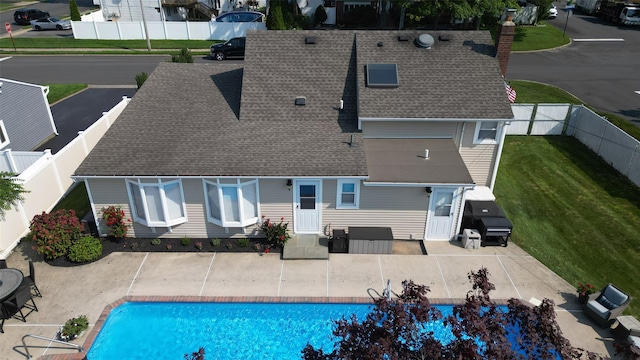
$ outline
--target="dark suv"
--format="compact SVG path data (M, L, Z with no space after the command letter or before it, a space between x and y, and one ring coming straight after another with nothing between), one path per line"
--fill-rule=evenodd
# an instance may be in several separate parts
M224 43L213 44L210 48L210 52L212 57L220 61L226 58L231 57L244 57L245 53L245 45L246 37L236 37L238 38L233 38Z
M51 15L47 12L44 12L40 10L36 9L26 8L28 9L21 9L14 12L14 19L15 23L22 25L26 25L30 24L30 21L38 19L45 17L49 17Z

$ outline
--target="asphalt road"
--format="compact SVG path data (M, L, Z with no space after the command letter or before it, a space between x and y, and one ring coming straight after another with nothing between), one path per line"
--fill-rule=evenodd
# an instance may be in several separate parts
M64 83L86 83L92 85L136 85L135 76L142 72L150 73L154 70L158 63L170 60L170 56L85 56L81 55L61 56L16 56L3 58L0 52L0 77L21 81L39 84ZM197 55L194 62L220 63ZM241 62L241 60L228 60L223 63Z
M511 54L507 74L507 79L519 79L543 82L559 87L579 98L586 103L598 109L619 115L640 126L640 95L634 92L640 90L640 76L638 56L640 49L640 28L615 26L596 17L577 13L572 15L567 22L566 12L560 5L558 18L548 21L552 25L564 30L566 21L566 33L573 40L569 46L554 50Z

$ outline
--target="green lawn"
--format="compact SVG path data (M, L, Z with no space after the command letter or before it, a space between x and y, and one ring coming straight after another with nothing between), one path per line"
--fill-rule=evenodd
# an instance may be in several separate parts
M57 203L52 211L63 209L72 209L76 211L76 215L81 219L90 211L90 204L86 190L84 182L80 182L76 187Z
M106 53L125 53L129 54L133 53L148 54L146 40L104 40L82 39L65 38L59 37L33 38L18 37L14 39L17 50L25 48L38 49L87 49L81 53L88 53L95 52L99 49L107 49ZM196 49L207 49L217 41L201 40L151 40L152 53L169 53L168 49L179 49L183 48ZM2 38L0 41L0 48L14 49L10 38ZM57 53L55 52L47 51L47 53Z
M558 47L569 43L571 41L567 35L563 36L562 31L541 21L538 26L517 26L515 30L514 39L512 47L512 51L526 51L546 49Z
M86 84L44 84L49 86L49 92L47 97L49 104L53 104L58 101L66 97L76 93L84 89L89 85Z
M570 283L589 282L600 288L610 281L640 300L640 228L640 189L574 138L570 137L508 136L505 143L501 162L494 191L500 204L514 225L513 241ZM631 302L627 312L640 317L640 301Z

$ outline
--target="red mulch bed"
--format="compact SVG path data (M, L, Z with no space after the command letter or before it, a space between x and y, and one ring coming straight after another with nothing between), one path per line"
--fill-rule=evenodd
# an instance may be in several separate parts
M247 252L260 253L265 251L266 239L248 239L249 243L245 248L239 244L238 239L220 239L220 244L215 247L212 243L212 239L191 239L190 245L181 245L182 238L162 238L160 245L153 245L150 238L126 238L117 240L112 238L102 238L103 252L102 256L96 261L114 252L199 252L203 253L210 252L228 252L243 253ZM66 257L60 257L52 260L45 260L49 265L66 267L86 264L70 262ZM270 247L270 253L281 253L281 247ZM198 247L197 243L201 243L201 248Z

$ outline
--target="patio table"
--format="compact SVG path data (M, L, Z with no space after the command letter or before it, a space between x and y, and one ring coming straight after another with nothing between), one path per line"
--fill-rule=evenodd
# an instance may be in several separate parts
M0 269L0 302L4 301L12 295L18 288L22 282L24 276L22 272L18 269L10 268L5 269Z

